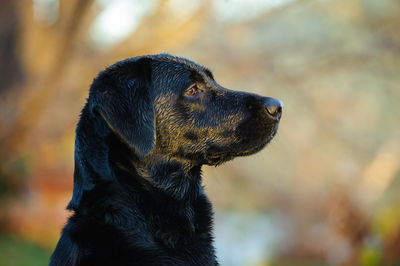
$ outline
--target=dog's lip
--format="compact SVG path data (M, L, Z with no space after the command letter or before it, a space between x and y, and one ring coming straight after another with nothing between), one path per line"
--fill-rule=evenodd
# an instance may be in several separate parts
M261 142L257 145L246 151L245 151L243 155L237 155L240 156L245 156L253 154L263 149L266 145L270 143L271 141L276 135L278 131L279 120L275 122L270 124L273 128L263 141Z
M218 165L235 157L244 156L248 156L256 153L262 150L274 137L277 133L278 126L277 128L276 124L275 127L270 134L259 143L256 145L246 150L238 151L229 151L219 152L207 155L207 159L211 165ZM274 123L277 124L279 123Z
M273 129L269 137L270 138L272 139L277 133L279 124L279 121L276 121L276 122L272 124L274 128Z

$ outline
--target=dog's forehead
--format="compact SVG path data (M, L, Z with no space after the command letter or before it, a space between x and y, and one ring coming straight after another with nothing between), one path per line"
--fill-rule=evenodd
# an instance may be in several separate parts
M203 73L211 79L214 79L212 72L207 68L197 63L185 58L174 56L165 53L163 54L151 55L149 57L155 60L165 62L167 63L174 62L189 68L190 69L194 70L200 73L202 72Z

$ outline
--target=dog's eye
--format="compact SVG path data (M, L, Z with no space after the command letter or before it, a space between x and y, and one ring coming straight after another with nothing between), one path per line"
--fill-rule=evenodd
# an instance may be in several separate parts
M194 94L198 93L199 90L196 85L192 85L192 86L187 89L186 88L185 94L190 95L196 95Z

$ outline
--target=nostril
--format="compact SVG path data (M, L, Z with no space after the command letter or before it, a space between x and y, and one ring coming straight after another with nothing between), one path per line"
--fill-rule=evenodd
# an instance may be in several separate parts
M283 103L279 100L271 98L266 98L265 102L265 106L268 113L271 117L275 119L279 119L281 115L283 107Z
M276 105L270 105L268 106L267 107L268 113L271 115L276 115L276 114L281 112L281 107Z

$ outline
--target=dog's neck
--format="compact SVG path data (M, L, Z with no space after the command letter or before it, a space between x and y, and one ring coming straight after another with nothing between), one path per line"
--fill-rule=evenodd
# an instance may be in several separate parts
M201 166L194 166L185 162L170 159L163 156L155 155L150 155L142 160L133 162L136 170L142 179L149 183L153 188L175 200L182 201L188 201L196 199L202 191L201 180Z
M167 198L170 200L187 202L195 200L203 191L201 184L201 166L196 166L186 161L180 161L151 153L143 158L139 158L135 153L135 151L114 132L98 117L88 116L84 109L82 116L86 116L85 119L81 119L77 129L75 157L74 190L74 195L68 208L77 210L83 195L99 186L106 187L116 182L130 184L131 188L125 188L142 191L152 194L160 194L162 198ZM123 182L117 178L125 178ZM86 176L82 176L84 172Z

